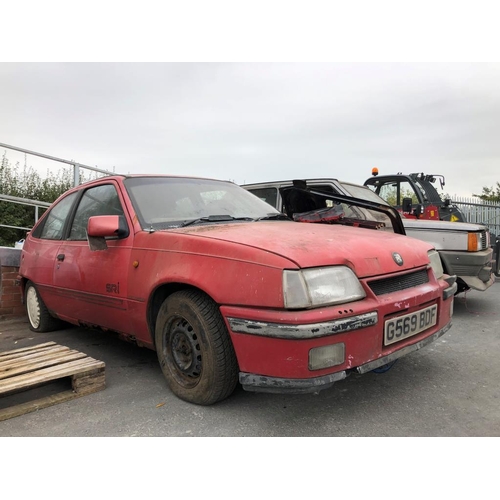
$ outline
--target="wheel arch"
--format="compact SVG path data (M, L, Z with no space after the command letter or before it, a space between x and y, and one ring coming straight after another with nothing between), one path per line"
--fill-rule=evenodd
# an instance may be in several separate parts
M151 294L148 301L147 316L148 331L154 348L156 349L155 332L156 319L161 306L166 299L171 295L177 292L185 290L191 290L198 291L213 300L213 298L204 290L191 284L179 282L171 282L169 283L165 283L156 287Z

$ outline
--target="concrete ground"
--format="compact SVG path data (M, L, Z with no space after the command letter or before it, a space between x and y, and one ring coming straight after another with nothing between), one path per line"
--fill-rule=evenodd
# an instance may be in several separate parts
M170 392L163 377L154 352L124 342L109 334L73 327L45 334L34 334L28 329L26 320L0 322L0 352L50 341L76 349L106 363L106 390L0 422L0 436L6 437L155 436L333 436L397 436L500 436L500 324L500 284L498 280L487 292L470 291L455 298L453 325L450 331L434 343L398 361L388 372L381 374L352 375L332 388L315 395L282 395L249 393L238 388L231 398L213 406L202 407L183 402ZM13 404L13 399L0 398L0 408Z

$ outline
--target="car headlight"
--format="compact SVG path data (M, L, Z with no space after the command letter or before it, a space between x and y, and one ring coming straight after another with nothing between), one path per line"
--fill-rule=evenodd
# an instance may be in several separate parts
M309 308L355 301L364 298L366 295L358 279L352 270L345 266L316 268L301 270L284 270L283 275L284 305L288 309L296 309Z
M428 250L428 255L430 262L430 264L436 278L436 279L440 279L443 276L444 272L442 264L440 255L439 254L436 250L430 250L429 252Z

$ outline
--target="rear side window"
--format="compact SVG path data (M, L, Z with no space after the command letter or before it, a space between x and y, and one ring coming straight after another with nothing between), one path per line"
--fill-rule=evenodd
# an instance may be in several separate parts
M278 208L277 201L277 188L270 187L268 188L264 188L250 189L248 190L262 200L266 202L275 208Z
M87 239L87 229L88 219L93 216L110 215L114 215L123 216L124 214L116 189L113 185L107 184L87 189L81 199L75 214L69 237L72 240L83 240Z
M78 193L75 192L69 195L64 198L54 206L52 207L40 226L32 233L34 237L53 240L62 240L64 229L67 218L70 213Z

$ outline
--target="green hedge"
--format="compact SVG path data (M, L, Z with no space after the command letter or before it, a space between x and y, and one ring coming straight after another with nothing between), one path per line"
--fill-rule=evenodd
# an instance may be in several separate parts
M52 203L63 193L73 186L73 171L71 167L61 168L55 173L48 170L46 177L42 178L37 171L27 165L21 166L17 162L14 166L9 161L5 152L0 163L0 193L6 195ZM35 207L17 204L12 202L0 201L0 224L15 226L32 227L35 221ZM15 242L25 237L27 231L0 227L0 246L14 247ZM39 208L39 217L45 209ZM82 182L89 179L81 179Z

